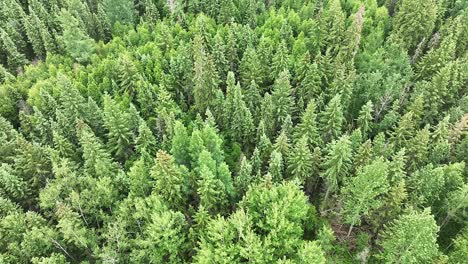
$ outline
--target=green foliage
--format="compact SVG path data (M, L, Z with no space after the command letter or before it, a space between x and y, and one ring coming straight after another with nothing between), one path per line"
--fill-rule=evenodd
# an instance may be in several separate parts
M64 43L66 52L75 60L80 63L84 63L90 60L91 55L94 51L94 44L93 40L88 37L82 30L78 25L78 20L72 16L69 12L65 10L61 10L60 19L62 24L63 32L61 39Z
M412 211L407 214L402 215L385 228L379 241L379 243L382 247L383 251L379 256L380 259L389 262L401 261L407 263L414 263L432 261L439 254L436 242L437 237L437 233L439 229L433 217L428 210L421 212L416 212Z
M464 263L466 256L468 129L468 64L467 5L462 1L417 0L313 1L287 0L278 1L232 0L183 1L179 0L4 0L0 2L0 218L0 263L415 263Z

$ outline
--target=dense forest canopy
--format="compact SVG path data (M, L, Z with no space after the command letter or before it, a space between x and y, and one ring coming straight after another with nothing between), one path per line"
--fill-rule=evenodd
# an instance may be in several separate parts
M36 0L0 0L0 263L355 263L466 263L468 255L468 0Z

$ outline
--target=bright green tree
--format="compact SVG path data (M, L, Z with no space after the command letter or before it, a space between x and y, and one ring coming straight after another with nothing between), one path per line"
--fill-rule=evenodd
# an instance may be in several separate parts
M382 205L381 196L385 194L388 190L388 164L381 157L358 171L357 175L350 180L343 188L341 197L343 204L342 214L346 223L351 224L347 235L349 236L354 226L360 224L362 217L367 216L374 210L379 209Z
M436 241L439 228L429 210L425 210L422 212L411 211L402 215L387 226L382 232L377 243L382 247L382 251L378 256L380 260L391 263L396 262L412 263L431 262L439 253Z

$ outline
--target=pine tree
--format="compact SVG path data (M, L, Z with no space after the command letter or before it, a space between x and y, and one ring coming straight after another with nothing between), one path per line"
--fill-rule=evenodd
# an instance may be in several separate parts
M83 30L79 28L78 24L78 20L71 15L68 11L62 9L60 13L60 20L62 25L63 31L61 38L65 46L65 49L68 54L79 63L83 63L88 62L94 50L94 44L93 40L89 38Z
M321 176L324 179L326 187L325 201L327 201L330 192L334 192L338 190L339 185L348 175L351 164L351 149L350 144L349 137L345 135L338 140L332 142L330 146L326 156L323 162L322 166L324 170Z
M283 131L281 131L280 135L276 138L275 143L273 146L273 150L277 151L277 152L281 153L283 158L286 159L288 158L290 151L290 146L289 139L285 132Z
M231 138L235 141L239 142L245 145L247 144L252 136L253 128L253 123L252 116L243 99L243 97L239 83L236 86L233 72L228 72L228 78L226 82L227 86L227 90L225 106L225 113L224 122L226 127L230 132Z
M110 25L114 25L114 23L118 22L122 24L133 24L134 20L133 16L134 14L134 5L133 1L129 0L116 0L118 1L110 0L103 0L102 5L108 18L110 22Z
M329 3L327 10L324 15L325 28L327 29L326 40L327 44L332 46L336 51L341 45L344 37L345 29L345 15L342 9L340 0L333 0L327 3Z
M271 176L274 182L280 182L283 178L284 165L283 158L281 153L276 151L277 150L272 150L269 162L268 172Z
M311 147L320 146L322 142L320 137L318 133L318 129L316 109L316 105L314 100L310 100L308 104L306 109L301 118L300 123L296 126L294 136L297 141L304 136L306 136L308 146Z
M111 176L114 177L114 172L116 171L116 167L111 158L110 154L106 152L102 145L100 141L86 124L78 120L77 125L77 132L79 136L79 141L83 151L84 168L86 173L92 176L99 177Z
M430 137L429 127L427 125L425 128L417 132L417 133L408 143L408 161L410 169L414 170L418 168L421 164L425 164L428 159L428 153L429 149Z
M393 30L390 37L393 41L401 41L403 45L406 49L413 50L417 45L421 41L425 38L427 38L432 31L435 23L438 10L437 11L438 6L436 2L431 0L429 1L416 0L418 1L406 0L401 1L400 5L393 21ZM413 25L419 25L417 27Z
M332 98L321 115L320 120L322 137L324 142L329 142L337 138L341 135L342 131L342 127L344 120L344 118L341 106L341 98L340 94L338 94Z
M186 185L187 182L186 177L186 172L175 164L173 157L164 151L160 150L156 155L155 164L151 170L151 176L154 180L154 187L153 191L165 199L168 203L169 207L175 210L183 211L186 205L186 192L187 194Z
M326 260L325 255L322 249L319 244L315 241L310 242L309 240L308 242L304 242L298 253L300 263L311 263L322 264L326 263Z
M343 201L344 205L342 211L343 216L346 223L351 224L347 235L349 236L354 226L360 224L363 216L369 215L372 211L380 208L383 204L379 198L388 191L388 164L381 158L376 160L375 160L370 164L362 168L362 170L358 171L357 175L350 180L348 184L343 187L341 200Z
M213 214L218 213L223 207L226 201L226 195L225 197L224 187L221 181L217 179L211 170L205 164L199 168L200 178L197 182L198 187L197 192L200 199L200 205Z
M149 128L145 120L141 119L140 120L138 130L138 135L135 140L135 148L137 152L138 153L143 156L147 155L152 157L155 155L156 151L157 142L155 137L154 137L153 133Z
M288 49L285 40L281 41L272 60L270 75L270 78L274 80L280 77L283 72L288 72L289 70L290 60L288 52Z
M41 22L39 18L37 16L34 10L33 11L30 6L29 11L29 15L24 17L23 20L24 27L26 32L26 34L32 46L35 55L40 58L44 58L45 54L44 44L42 38L40 30L36 28Z
M23 65L28 63L28 62L24 54L20 53L17 48L15 44L5 31L1 28L0 35L0 43L2 46L7 56L7 60L8 68L11 70L15 70L19 67Z
M363 105L359 113L359 116L357 120L358 128L359 126L364 136L365 136L369 133L368 132L372 131L372 125L373 115L372 117L373 109L373 105L371 101L369 101L364 105Z
M299 140L297 141L292 151L288 161L289 165L288 164L288 169L293 177L301 181L301 182L305 182L311 174L312 170L312 155L309 148L308 143L307 144L308 139L305 135Z
M188 135L186 127L180 121L176 121L174 125L174 134L172 137L171 149L171 153L177 163L182 165L189 166L190 164L189 146L191 141Z
M273 89L272 96L272 101L275 113L275 118L274 122L276 123L275 127L277 128L283 123L287 116L293 112L294 108L294 101L292 97L292 89L289 80L289 71L282 71L279 75L275 82Z
M418 212L412 211L407 214L402 215L385 228L378 241L378 244L383 248L382 252L378 255L379 259L390 262L396 262L400 261L405 263L430 262L439 254L436 242L439 229L433 217L427 209L422 212Z
M195 108L201 113L205 112L207 108L214 108L214 100L216 92L218 88L218 82L219 84L218 75L215 66L211 57L207 52L204 46L203 39L201 35L197 35L194 39L193 49L194 65L193 64L194 74L193 81L194 85L193 92L195 104Z
M239 66L240 75L240 79L243 86L247 86L253 82L258 83L262 82L261 72L261 68L259 64L259 59L256 51L253 47L249 46L245 51Z
M107 136L109 141L108 142L108 146L111 151L119 161L123 162L130 156L132 152L131 145L133 141L135 136L132 130L133 130L130 113L123 111L114 99L113 99L107 94L104 98L104 125L108 132Z
M248 189L251 183L254 182L254 176L256 176L251 174L253 173L257 173L257 171L253 171L253 167L250 161L244 156L243 156L240 162L240 166L239 171L236 178L235 179L235 185L238 192L238 194L242 196ZM256 153L258 153L258 149L255 149L253 157Z

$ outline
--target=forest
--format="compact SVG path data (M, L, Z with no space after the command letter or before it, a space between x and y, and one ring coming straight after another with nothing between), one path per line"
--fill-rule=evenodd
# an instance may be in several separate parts
M284 264L359 263L468 263L468 0L0 0L0 264L123 263L280 263Z

